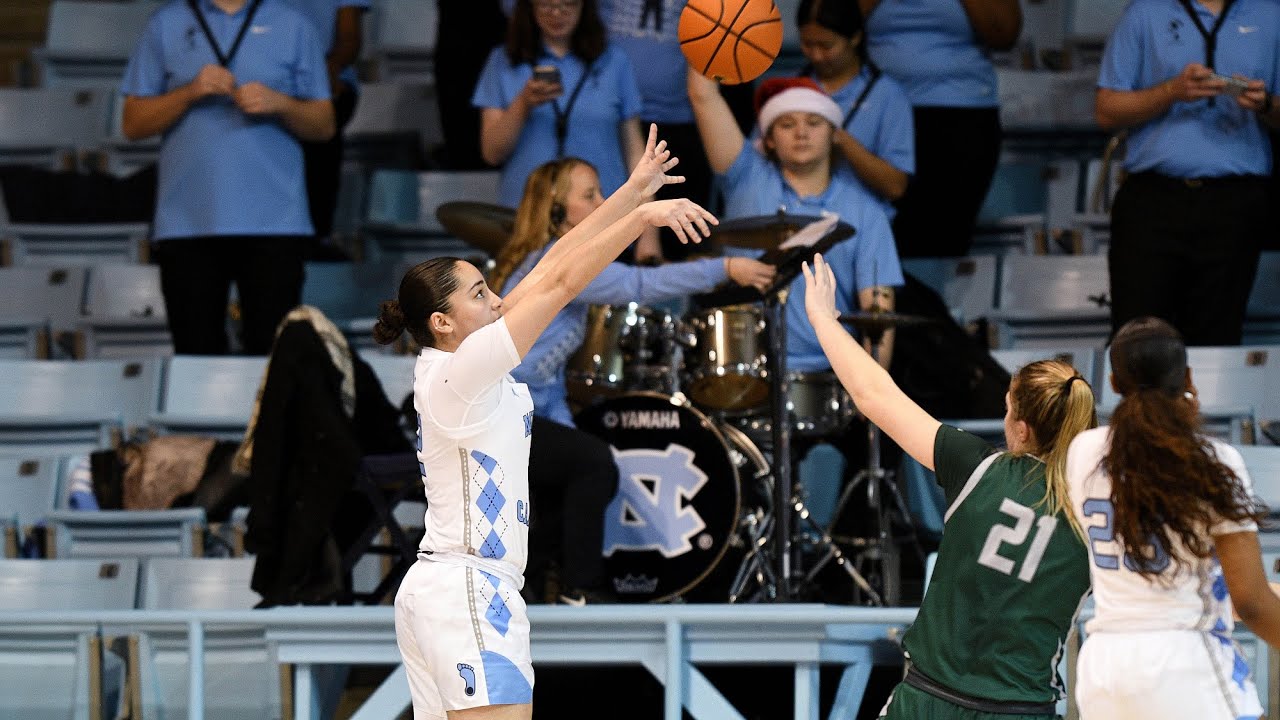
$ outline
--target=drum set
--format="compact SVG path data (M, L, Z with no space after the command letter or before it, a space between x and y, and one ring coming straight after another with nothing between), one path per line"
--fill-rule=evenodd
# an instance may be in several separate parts
M753 299L680 311L636 304L591 306L582 345L566 366L566 384L578 427L611 443L620 472L620 489L607 510L603 553L612 588L622 601L756 602L824 599L817 588L821 572L833 566L849 581L849 593L839 599L862 604L895 604L900 594L898 567L901 539L893 535L893 515L910 518L891 471L880 467L878 430L868 422L869 464L845 485L829 524L819 526L805 505L805 487L793 481L792 441L808 445L848 435L857 408L832 372L789 372L785 366L785 308L787 289L805 259L854 234L853 228L837 222L816 243L778 252L784 240L822 218L781 215L724 222L712 236L712 245L767 249L765 260L779 267L775 287ZM446 228L494 255L501 210L468 202L442 205L439 216ZM919 320L889 313L870 312L844 318L878 346L885 330ZM864 493L873 512L871 526L851 535L836 535L835 525L854 498Z

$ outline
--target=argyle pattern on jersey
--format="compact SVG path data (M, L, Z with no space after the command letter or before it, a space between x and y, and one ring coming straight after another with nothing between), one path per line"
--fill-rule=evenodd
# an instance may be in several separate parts
M475 463L470 481L475 489L475 504L480 512L475 524L476 535L479 539L478 546L478 554L484 558L502 559L508 552L502 540L511 527L501 512L507 501L500 487L503 480L503 470L495 459L479 451L473 450L470 454Z

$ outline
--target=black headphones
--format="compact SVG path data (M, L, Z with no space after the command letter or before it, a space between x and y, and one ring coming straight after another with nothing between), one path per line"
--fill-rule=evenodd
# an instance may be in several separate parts
M553 201L549 211L549 217L552 228L558 228L566 221L567 211L563 204L557 201Z

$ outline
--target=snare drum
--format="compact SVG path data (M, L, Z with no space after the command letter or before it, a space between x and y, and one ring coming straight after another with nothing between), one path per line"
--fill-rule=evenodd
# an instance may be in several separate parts
M566 384L569 397L577 402L585 404L595 399L627 390L675 391L671 377L671 346L675 323L669 314L633 303L625 305L590 305L582 346L566 363Z
M788 372L787 408L793 421L792 430L793 434L804 437L828 437L836 434L848 427L857 411L850 397L832 372ZM738 418L735 424L757 440L771 441L772 424L768 416L757 414Z
M749 438L729 428L727 434L680 396L644 392L625 394L603 400L579 413L574 419L579 427L611 443L620 473L619 491L606 510L604 540L605 570L614 591L626 601L660 601L679 596L703 582L723 557L737 528L741 505L740 470L753 485L769 472L763 456Z
M688 393L698 404L715 410L726 411L746 410L760 406L770 394L767 380L765 324L762 309L750 304L709 309L692 315L687 322L696 337L696 347L685 352Z

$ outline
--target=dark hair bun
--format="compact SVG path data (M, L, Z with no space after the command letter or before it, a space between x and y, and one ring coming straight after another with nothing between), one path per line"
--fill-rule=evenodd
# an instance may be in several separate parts
M398 300L393 299L381 302L379 316L373 328L373 336L376 342L385 345L390 344L398 340L405 331L407 322Z

